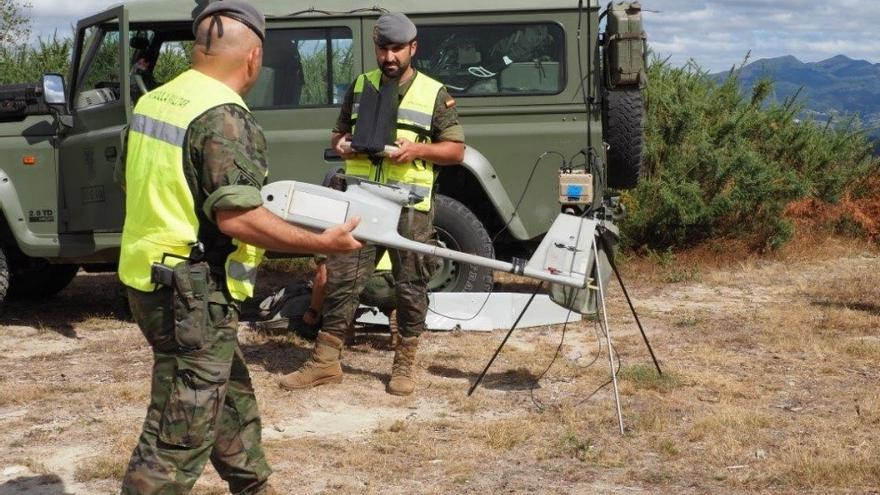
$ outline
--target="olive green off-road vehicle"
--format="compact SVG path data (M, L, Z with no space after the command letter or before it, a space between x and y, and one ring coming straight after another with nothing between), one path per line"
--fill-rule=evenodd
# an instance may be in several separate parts
M440 168L436 217L438 241L454 249L489 257L519 254L535 246L559 212L559 167L564 164L583 167L590 155L608 173L595 192L633 187L638 179L642 152L645 37L638 3L612 4L603 9L595 0L507 0L499 3L450 0L444 2L348 1L254 0L267 16L263 74L246 99L270 141L270 181L290 179L319 183L330 168L342 164L329 148L329 135L348 85L359 73L376 68L371 35L381 9L406 12L419 27L419 46L414 62L417 69L445 83L455 100L467 136L467 151L461 167ZM39 83L0 87L0 299L49 296L63 289L81 269L114 271L124 216L124 192L113 182L132 108L139 97L187 68L193 17L207 1L146 0L118 6L78 22L70 74L46 74ZM490 270L448 262L439 267L431 283L433 290L486 291L492 287Z

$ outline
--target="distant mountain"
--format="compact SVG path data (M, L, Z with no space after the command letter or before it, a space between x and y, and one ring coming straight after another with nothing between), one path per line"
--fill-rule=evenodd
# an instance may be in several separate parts
M793 95L801 88L800 97L810 115L819 120L823 120L834 114L859 115L865 127L871 128L874 136L880 138L880 64L873 64L864 60L855 60L843 55L839 55L822 61L813 63L804 63L792 56L787 56L758 60L743 67L741 73L742 86L749 92L756 82L767 76L775 81L774 90L776 100L781 101ZM713 74L713 79L722 80L728 75L724 73Z

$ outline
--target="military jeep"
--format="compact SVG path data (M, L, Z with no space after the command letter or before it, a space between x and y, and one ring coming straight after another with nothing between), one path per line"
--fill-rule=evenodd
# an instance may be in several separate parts
M437 3L390 0L380 2L330 0L317 4L295 0L255 0L268 17L263 72L246 100L270 141L270 181L292 179L317 183L341 160L329 147L329 135L348 85L361 72L375 68L371 34L382 9L407 12L419 27L419 45L414 67L445 83L454 97L468 139L462 167L440 167L436 205L437 240L448 247L489 257L525 254L539 241L559 211L559 170L562 165L577 166L578 157L592 156L603 166L595 187L599 196L636 185L641 165L645 42L638 3L612 4L603 10L597 2L510 0L492 5L456 0ZM70 74L46 74L39 83L0 87L0 304L5 297L44 297L62 290L80 269L114 271L124 216L124 192L113 182L132 108L139 97L186 69L192 41L191 20L207 1L149 0L121 5L77 22ZM488 269L445 262L431 281L432 290L485 291L492 289L493 275Z

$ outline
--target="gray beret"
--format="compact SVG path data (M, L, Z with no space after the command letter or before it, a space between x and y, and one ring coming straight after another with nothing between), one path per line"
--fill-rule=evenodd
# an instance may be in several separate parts
M263 41L265 37L265 30L266 26L265 17L256 7L246 0L219 0L210 3L196 17L193 24L193 33L196 34L198 26L203 20L209 17L218 15L231 18L242 23L251 29ZM222 26L219 30L219 36L222 37Z
M376 45L381 46L391 44L409 43L416 38L417 34L416 26L404 14L395 12L388 12L379 17L374 28L373 39Z

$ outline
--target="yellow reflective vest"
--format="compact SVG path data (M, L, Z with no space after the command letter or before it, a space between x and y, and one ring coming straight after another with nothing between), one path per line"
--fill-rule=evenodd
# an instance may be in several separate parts
M127 286L146 292L157 289L150 279L151 265L162 260L165 253L187 258L198 243L199 223L193 197L184 174L184 144L188 127L197 118L212 108L226 104L234 104L248 109L241 97L226 85L195 70L189 70L165 85L143 96L135 107L129 131L125 174L126 192L126 217L123 229L118 273L121 280ZM230 295L238 302L252 296L258 267L265 251L233 239L235 250L227 258L225 264L226 282ZM166 257L165 264L171 266L180 262L180 258Z
M425 198L413 207L420 211L429 211L431 207L431 193L435 177L433 164L422 160L399 164L394 163L386 158L376 165L368 158L360 156L351 160L346 160L346 174L370 180L404 187ZM438 93L442 89L443 84L421 73L417 73L399 105L397 115L396 138L405 138L411 141L420 143L429 142L434 109ZM353 90L352 127L353 134L357 125L359 100L366 84L371 84L378 92L381 81L382 71L378 69L360 75L355 81Z

